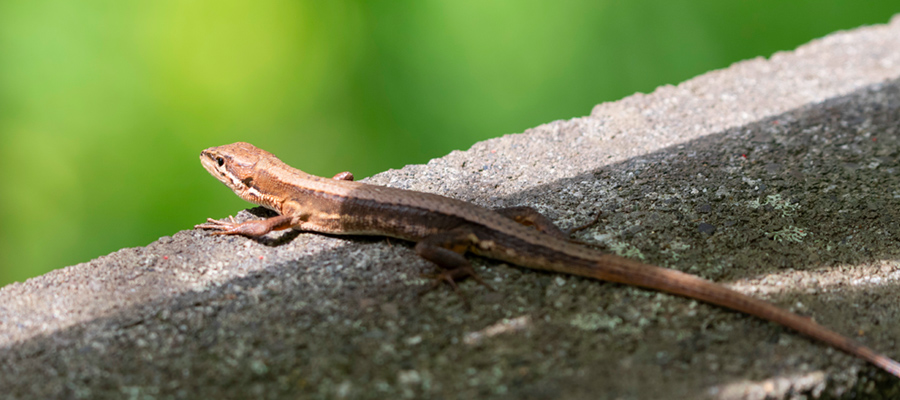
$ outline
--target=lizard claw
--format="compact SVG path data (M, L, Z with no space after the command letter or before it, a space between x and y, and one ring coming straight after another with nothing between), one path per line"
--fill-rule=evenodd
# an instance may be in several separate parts
M598 211L594 217L591 221L582 225L577 226L562 230L562 231L566 236L570 236L575 233L590 227L598 223L602 215L602 211Z
M470 265L449 270L443 270L436 274L427 274L422 276L424 277L434 279L434 286L438 285L442 282L444 282L451 286L455 291L459 291L459 288L456 282L468 278L472 278L479 284L487 288L492 291L496 291L493 287L484 281L474 270Z
M420 296L425 294L434 290L443 283L448 284L461 299L465 304L467 309L471 309L468 299L459 287L457 281L468 278L472 278L479 284L494 292L496 290L486 282L476 273L471 266L457 268L450 270L442 270L438 273L434 274L422 274L422 278L432 279L431 285L427 288L419 292Z
M229 215L229 221L222 221L211 218L207 218L207 223L195 225L194 229L213 229L217 231L210 234L217 235L224 235L236 233L236 228L239 224L234 218L233 216Z
M430 285L426 288L419 291L418 295L422 296L435 290L443 283L448 284L459 297L467 310L471 310L472 308L466 296L460 289L449 270L445 270L435 274L422 274L421 277L432 280Z
M459 268L463 271L456 270L459 271L456 278L461 279L470 278L474 280L479 284L485 287L491 291L496 291L493 287L483 280L479 274L477 274L471 266L467 266L469 267Z

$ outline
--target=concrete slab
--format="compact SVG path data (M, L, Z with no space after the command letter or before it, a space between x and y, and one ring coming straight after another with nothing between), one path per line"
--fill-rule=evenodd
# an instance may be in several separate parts
M293 232L259 241L184 230L141 248L127 249L0 289L0 386L8 398L474 398L632 399L661 398L759 399L792 398L900 398L900 382L862 362L775 325L694 301L623 286L526 270L476 258L475 263L497 292L469 283L461 285L474 309L468 311L449 289L418 295L432 266L416 257L409 244L372 238L339 238ZM443 194L489 206L532 205L566 226L588 221L596 210L604 211L603 222L580 236L606 250L699 275L805 315L900 359L900 177L900 17L889 24L836 33L788 52L736 64L682 83L595 107L590 116L546 124L519 134L478 143L469 150L373 177L369 182Z

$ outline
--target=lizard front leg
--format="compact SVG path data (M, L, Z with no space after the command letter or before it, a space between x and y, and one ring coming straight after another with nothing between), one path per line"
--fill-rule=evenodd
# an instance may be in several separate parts
M336 180L354 181L354 177L352 173L348 171L344 171L337 174L331 179Z
M229 216L229 221L222 221L208 218L207 223L194 226L198 229L213 229L218 231L211 233L215 235L241 235L251 237L260 237L274 230L281 230L290 228L295 225L294 218L290 216L280 215L262 220L253 220L240 223L236 222L232 216Z

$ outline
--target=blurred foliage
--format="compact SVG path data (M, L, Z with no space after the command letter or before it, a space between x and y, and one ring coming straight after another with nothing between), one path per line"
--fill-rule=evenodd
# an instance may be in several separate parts
M595 104L677 82L736 61L791 48L836 30L886 22L900 7L896 0L867 2L835 1L566 1L389 1L237 1L5 0L0 3L0 144L0 285L89 259L129 246L141 246L211 217L222 217L248 206L203 171L197 160L201 148L244 140L278 154L284 161L312 173L329 175L348 169L360 177L411 163L420 163L487 138L515 132L553 120L587 115Z

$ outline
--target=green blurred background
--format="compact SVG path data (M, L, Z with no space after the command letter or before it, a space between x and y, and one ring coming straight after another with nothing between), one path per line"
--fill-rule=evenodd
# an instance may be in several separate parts
M593 105L682 80L745 59L789 49L837 30L884 22L900 9L898 1L561 1L408 1L374 2L355 1L105 0L2 0L0 10L0 285L91 259L124 247L141 246L211 217L224 217L248 206L200 168L198 153L205 147L239 141L250 141L309 173L328 175L350 169L358 178L470 147L475 142L555 120L588 115Z

